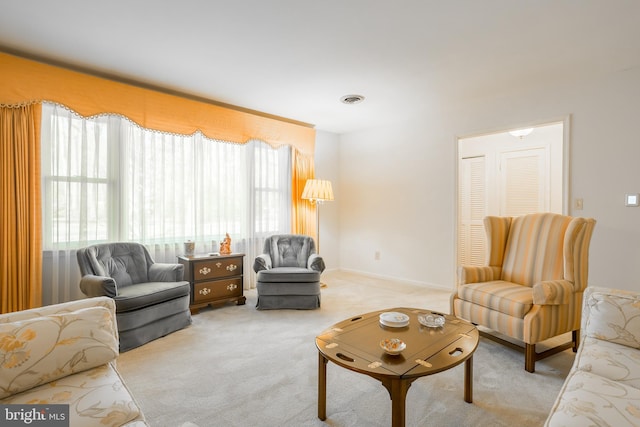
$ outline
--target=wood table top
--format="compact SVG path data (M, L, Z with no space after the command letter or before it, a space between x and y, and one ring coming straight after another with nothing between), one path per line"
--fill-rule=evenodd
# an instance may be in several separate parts
M399 307L372 312L355 316L335 324L316 337L316 347L329 360L345 368L379 378L414 378L433 374L453 367L463 362L472 356L478 344L479 334L475 326L470 323L452 316L423 309ZM409 325L402 327L389 327L380 323L380 313L395 312L406 314L409 318ZM406 347L399 355L389 355L380 346L380 341L397 337L406 343ZM444 316L445 322L443 327L428 327L421 324L417 317L422 314L434 314Z

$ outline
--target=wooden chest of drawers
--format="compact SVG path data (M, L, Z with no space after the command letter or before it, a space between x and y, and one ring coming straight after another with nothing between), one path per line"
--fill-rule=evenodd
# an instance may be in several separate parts
M208 305L223 304L231 301L239 305L245 304L246 299L243 295L243 269L244 253L218 256L201 255L187 256L178 256L178 260L184 267L184 279L191 283L191 298L190 309L193 314L197 314L199 309Z

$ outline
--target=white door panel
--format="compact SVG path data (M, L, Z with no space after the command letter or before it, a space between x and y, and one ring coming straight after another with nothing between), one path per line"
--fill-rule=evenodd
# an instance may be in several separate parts
M551 212L562 213L563 199L563 164L564 124L560 122L534 128L533 133L524 138L515 138L507 132L462 139L459 140L458 183L458 265L485 265L486 239L483 222L483 218L488 215L507 216L515 216L536 212Z
M548 147L542 147L534 149L514 151L505 151L500 153L499 192L497 196L500 203L499 216L517 216L532 213L549 211L549 202L550 160Z

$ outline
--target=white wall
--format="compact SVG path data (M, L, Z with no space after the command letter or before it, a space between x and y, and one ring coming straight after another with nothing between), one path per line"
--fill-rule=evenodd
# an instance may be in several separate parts
M573 215L593 217L598 221L591 244L589 284L627 289L639 288L640 283L634 279L640 259L640 208L624 207L624 193L640 193L640 132L640 69L630 69L589 81L578 81L555 87L536 88L503 96L455 105L393 125L341 135L338 142L339 168L335 169L334 138L319 133L316 163L317 175L327 174L334 182L339 204L323 206L322 228L338 240L339 268L449 288L453 288L455 281L455 229L456 143L457 137L507 129L538 122L546 122L571 116L570 177L570 196L584 198L584 210L568 212ZM380 251L380 260L373 259L376 251ZM339 212L326 212L335 207Z
M315 175L317 179L326 179L331 181L335 200L332 202L325 202L319 207L320 223L320 252L326 264L327 270L337 270L339 267L339 208L341 204L341 193L339 185L338 153L338 145L339 139L338 135L327 132L318 131L316 135L315 166Z

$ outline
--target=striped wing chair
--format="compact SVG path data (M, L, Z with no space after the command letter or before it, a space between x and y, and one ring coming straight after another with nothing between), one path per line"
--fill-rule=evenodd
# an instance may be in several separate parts
M451 312L456 316L524 343L525 369L529 372L535 372L535 362L571 347L576 351L578 346L583 292L587 285L589 244L596 221L590 218L579 218L550 213L537 213L515 217L485 217L484 222L487 237L488 261L486 266L463 266L459 268L457 287L451 298ZM572 331L572 341L540 353L536 353L536 343ZM521 347L485 331L481 331L482 335L522 351Z

